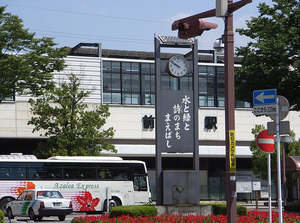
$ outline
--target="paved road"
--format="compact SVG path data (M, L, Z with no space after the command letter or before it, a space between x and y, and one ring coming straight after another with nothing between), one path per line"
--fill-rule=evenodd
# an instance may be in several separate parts
M46 223L54 223L58 222L62 223L70 223L74 217L85 216L85 214L70 214L72 215L67 215L65 221L60 221L59 222L58 217L52 216L54 217L45 217L40 221L37 222ZM12 223L16 222L17 223L21 223L30 221L29 217L15 217L15 220L10 221L6 216L5 218L5 223ZM92 214L95 215L100 215L98 214Z

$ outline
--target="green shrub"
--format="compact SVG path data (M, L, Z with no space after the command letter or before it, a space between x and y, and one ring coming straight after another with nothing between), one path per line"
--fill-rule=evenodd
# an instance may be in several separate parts
M208 205L212 205L213 209L213 214L216 215L227 215L227 205L225 204L210 204ZM242 205L237 205L237 214L241 216L249 214L248 213L247 207L246 207Z
M124 215L128 215L132 217L134 216L138 217L141 216L145 217L146 216L157 216L158 212L156 208L153 206L144 205L140 206L117 206L111 209L109 217L116 217Z
M289 204L285 206L284 205L284 210L287 211L299 212L300 210L300 203L291 203L293 204Z
M240 216L244 216L248 215L248 212L247 207L246 207L242 205L237 205L237 214Z
M0 208L0 223L4 223L5 222L4 219L4 214L2 210Z
M212 204L213 210L213 214L216 215L222 215L220 214L224 215L227 215L227 208L226 204Z

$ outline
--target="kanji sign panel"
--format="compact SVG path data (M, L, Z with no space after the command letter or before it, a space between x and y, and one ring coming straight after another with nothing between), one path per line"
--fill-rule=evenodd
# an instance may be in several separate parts
M277 106L276 104L266 105L257 106L253 106L253 108L252 112L255 116L264 115L276 115L277 111Z
M276 104L277 98L277 90L275 89L268 89L264 90L257 90L253 91L253 106L258 106L265 105Z
M162 128L163 136L161 147L161 152L168 152L172 153L177 152L192 152L193 150L193 121L193 96L192 91L175 91L165 90L161 96L162 100L164 104L161 108L163 119L163 123L160 123L160 128Z
M267 129L263 130L258 134L256 141L257 145L263 152L268 153L273 153L274 151L274 135L268 135Z
M230 173L236 173L236 147L235 132L234 130L230 130L229 133L229 143L230 147L229 151L230 167Z

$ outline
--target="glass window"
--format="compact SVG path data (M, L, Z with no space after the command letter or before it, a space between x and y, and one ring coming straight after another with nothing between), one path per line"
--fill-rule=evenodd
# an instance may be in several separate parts
M142 94L142 104L145 105L151 105L155 104L155 94Z
M202 94L206 94L208 93L207 88L207 80L204 76L204 78L200 77L199 80L199 93Z
M23 191L19 196L17 199L18 201L22 201L26 199L25 198L27 193L26 191Z
M114 73L120 73L121 69L121 65L120 64L122 63L118 62L111 62L111 68L110 68L113 74Z
M154 63L110 61L103 61L103 103L120 104L130 104L155 105L155 65ZM225 107L224 99L225 93L224 70L224 66L211 66L199 65L199 106L218 106ZM161 75L161 86L162 90L191 90L192 88L193 75L190 73L180 78L171 77L168 73L164 72ZM251 107L250 103L236 101L236 107Z
M122 77L122 91L125 92L131 92L132 88L131 90L131 75L129 74L123 74Z
M183 90L191 90L192 88L192 77L190 77L186 75L186 76L181 77L180 80L180 89Z
M170 82L170 77L168 76L161 76L161 86L162 90L169 90L170 88L171 80Z
M215 105L215 101L214 96L199 96L199 106L202 107L214 107Z
M2 180L9 179L10 175L9 172L9 168L1 167L0 170L0 179Z
M112 78L111 82L112 88L111 90L114 91L120 91L121 89L121 80L120 76L122 76L118 73L116 74L112 74Z
M199 68L199 106L208 106L212 107L215 106L215 96L217 92L216 93L215 82L215 70L216 70L215 66L204 66L200 65Z
M151 92L151 75L142 75L142 92Z
M122 62L122 74L127 73L131 73L131 69L130 62Z
M131 73L134 74L140 74L140 72L139 63L131 63Z
M138 94L132 94L132 104L138 105L139 103L140 105L140 95Z
M251 107L251 103L242 101L236 101L236 108L250 108Z
M132 75L132 92L138 92L139 94L140 90L140 75Z
M104 73L103 76L103 91L111 91L112 89L112 77L111 73Z
M218 107L225 107L225 97L223 96L218 96Z
M112 68L111 66L111 62L109 61L103 61L103 66L102 64L103 68L102 66L103 72L111 72Z
M11 179L26 179L26 168L10 168L10 174L9 172L10 178Z

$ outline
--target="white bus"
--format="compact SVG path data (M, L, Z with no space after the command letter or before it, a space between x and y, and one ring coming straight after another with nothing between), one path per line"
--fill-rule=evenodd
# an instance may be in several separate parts
M131 160L124 160L118 157L65 157L59 156L46 159L38 159L32 155L11 154L13 155L0 155L0 207L4 212L7 202L16 199L23 190L41 187L48 189L59 189L65 198L73 200L73 210L86 212L93 211L106 211L107 203L107 197L110 198L110 206L146 204L150 202L150 194L148 177L145 163L141 161Z

